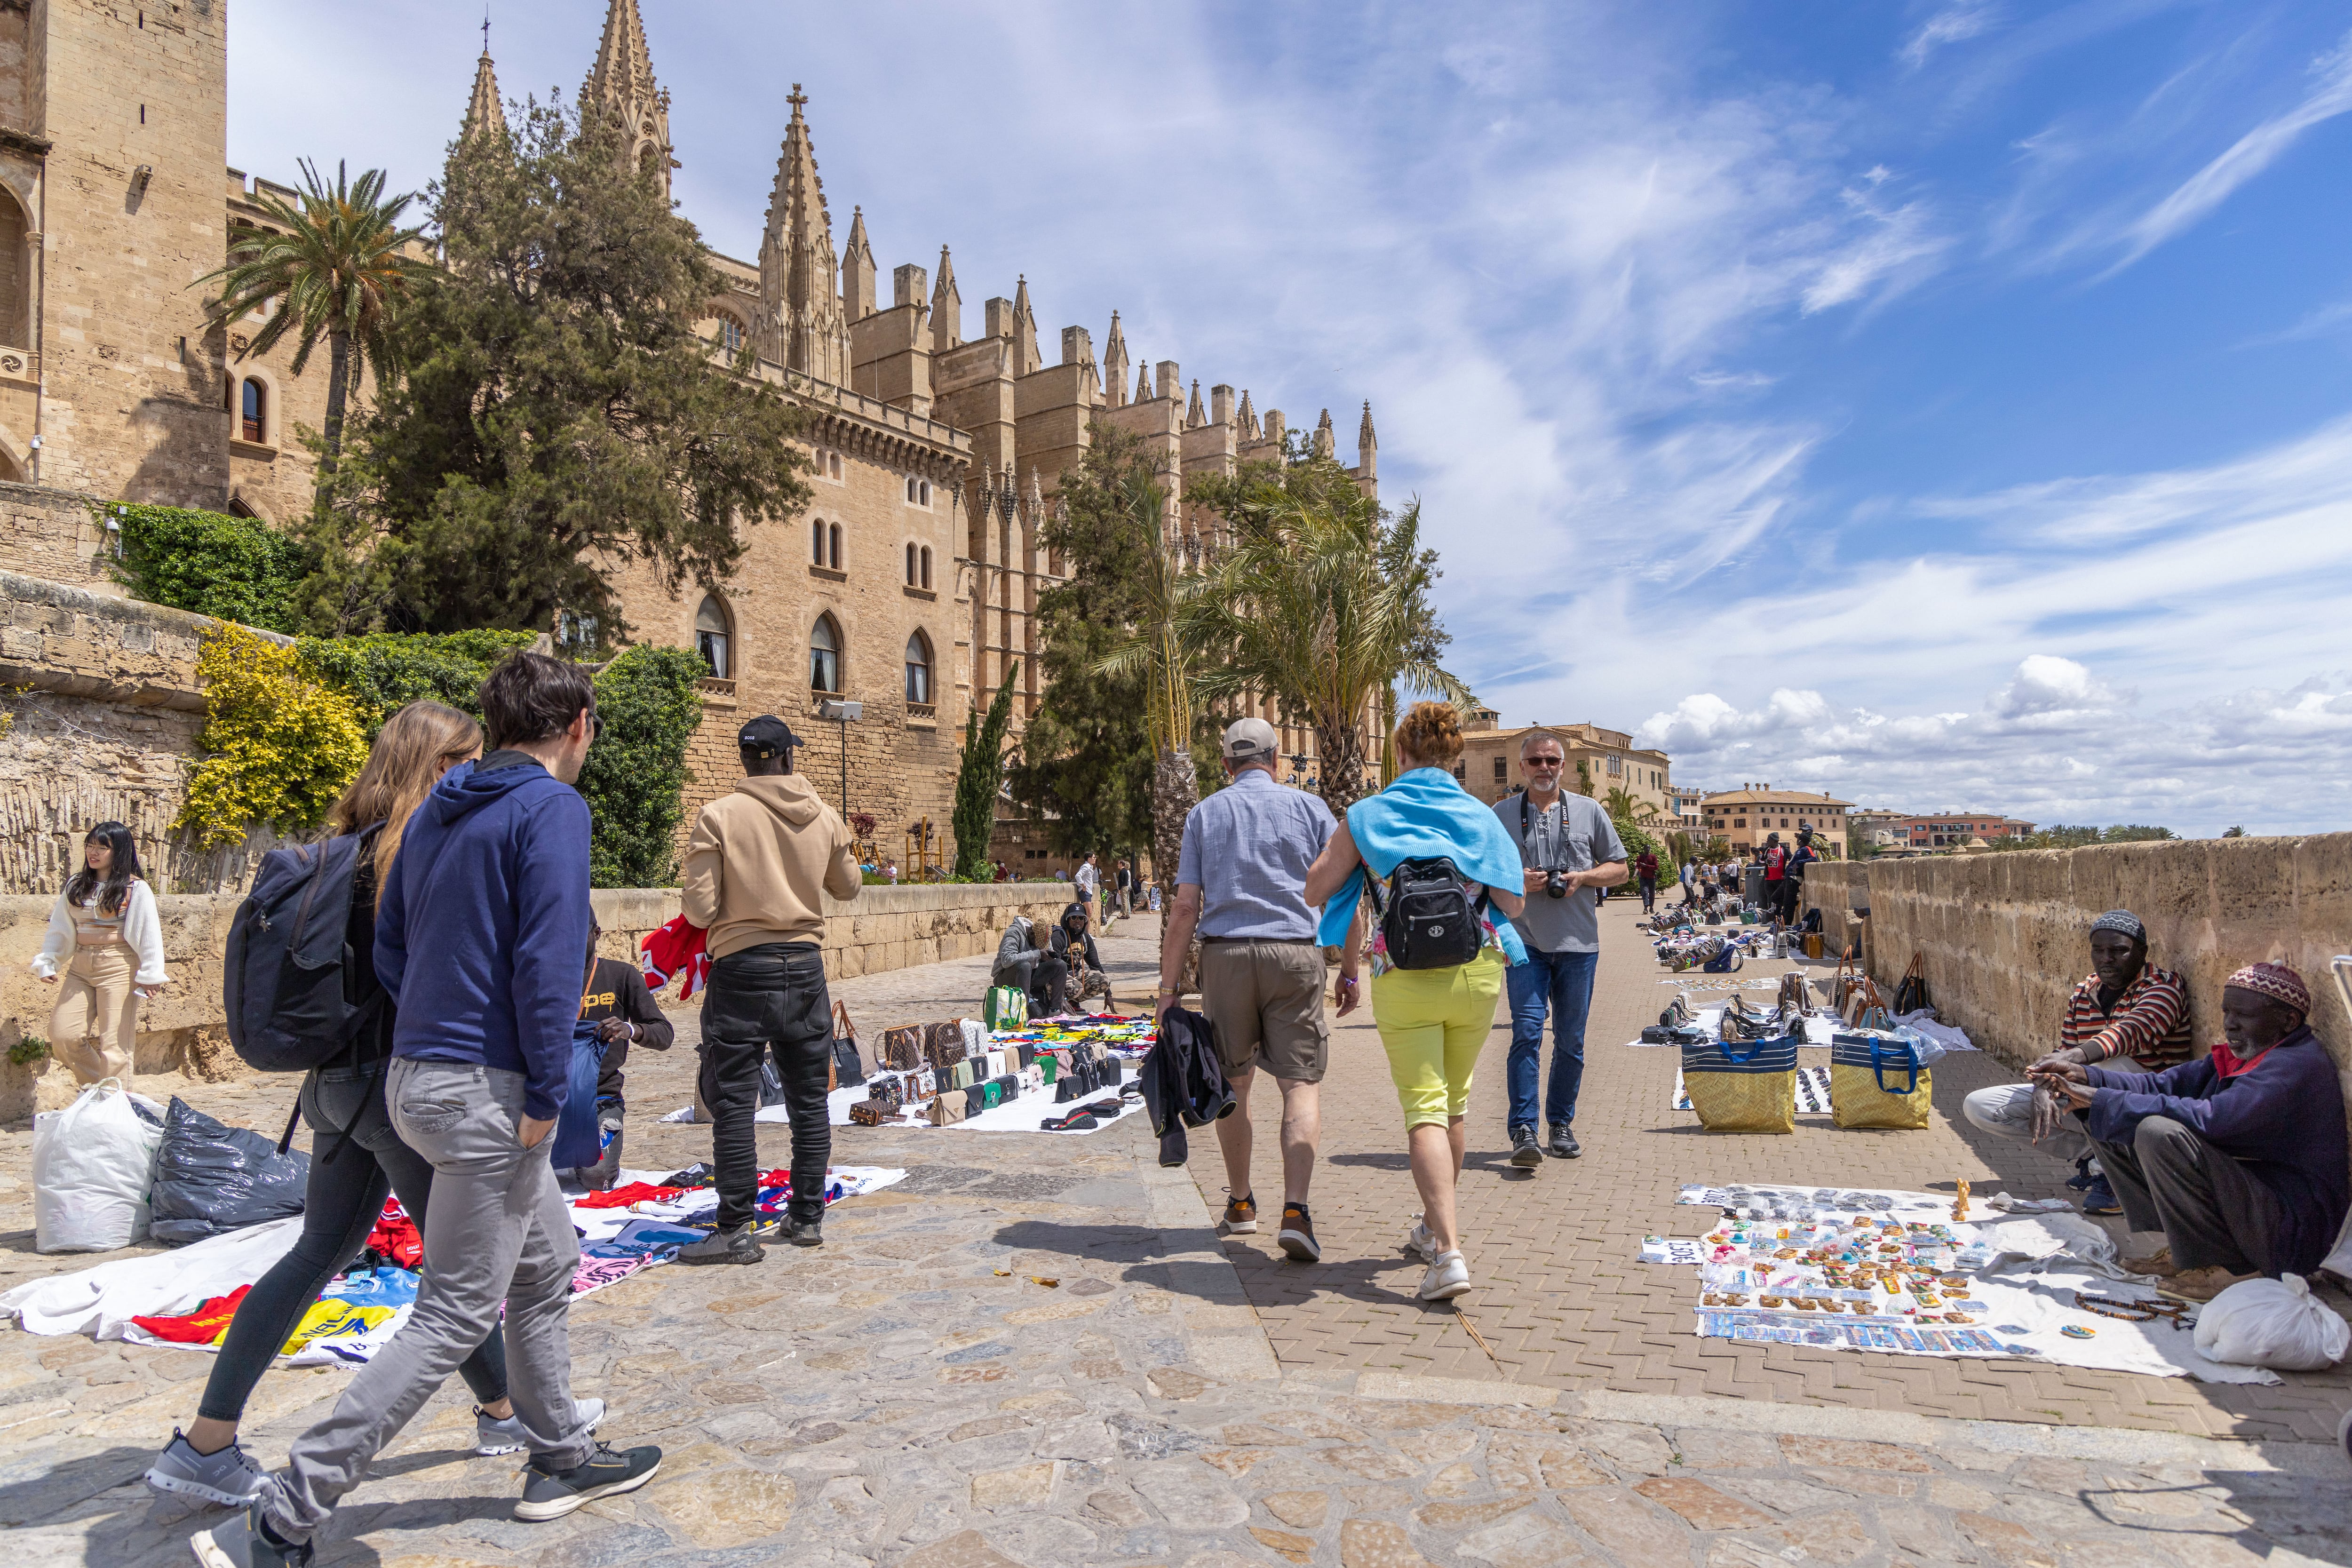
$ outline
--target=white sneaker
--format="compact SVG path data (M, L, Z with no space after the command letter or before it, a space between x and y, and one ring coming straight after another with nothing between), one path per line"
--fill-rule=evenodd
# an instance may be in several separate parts
M173 1438L143 1476L147 1485L157 1492L190 1497L223 1506L244 1506L257 1494L265 1479L264 1469L234 1441L211 1455L198 1455L182 1432L175 1428Z
M1420 1215L1416 1214L1413 1223L1406 1235L1402 1245L1404 1250L1426 1262L1434 1263L1437 1254L1433 1236Z
M1437 1254L1432 1260L1417 1295L1423 1300L1450 1300L1467 1292L1471 1287L1470 1278L1461 1252L1454 1250Z
M495 1456L522 1451L529 1444L519 1414L501 1420L490 1417L477 1406L477 1443L474 1451L477 1455ZM574 1400L580 1421L586 1431L593 1433L605 1415L605 1404L602 1399Z

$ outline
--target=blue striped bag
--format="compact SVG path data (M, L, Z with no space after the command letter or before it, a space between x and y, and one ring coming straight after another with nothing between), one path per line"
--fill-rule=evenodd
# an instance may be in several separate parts
M1685 1089L1704 1127L1710 1131L1793 1133L1798 1037L1783 1036L1742 1042L1716 1041L1686 1043L1681 1047Z
M1916 1041L1901 1031L1864 1030L1832 1035L1831 1083L1832 1119L1840 1129L1922 1130L1928 1126L1932 1092L1932 1073L1922 1064Z

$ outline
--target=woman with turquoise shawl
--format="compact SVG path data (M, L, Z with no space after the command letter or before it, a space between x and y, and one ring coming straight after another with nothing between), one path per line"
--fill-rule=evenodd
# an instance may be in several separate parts
M1367 927L1372 931L1372 1008L1404 1114L1412 1169L1423 1207L1406 1235L1405 1247L1429 1264L1418 1294L1422 1300L1449 1300L1471 1289L1456 1228L1454 1193L1465 1154L1464 1118L1475 1060L1494 1024L1507 966L1526 962L1525 950L1508 920L1486 920L1486 941L1472 962L1453 967L1412 971L1391 968L1369 906L1358 920L1370 876L1384 879L1406 858L1450 858L1475 901L1482 892L1507 918L1522 910L1525 884L1519 850L1492 810L1466 792L1449 771L1464 748L1459 719L1451 704L1422 701L1408 711L1392 737L1400 775L1382 792L1357 803L1307 873L1306 902L1323 906L1319 941L1341 947L1341 994L1353 991L1359 962L1355 937Z

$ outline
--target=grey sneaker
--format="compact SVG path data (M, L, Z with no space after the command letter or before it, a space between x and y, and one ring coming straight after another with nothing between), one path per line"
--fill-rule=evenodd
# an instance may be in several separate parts
M686 1265L748 1265L760 1263L764 1257L764 1247L748 1226L731 1230L716 1230L709 1236L682 1247L675 1261Z
M560 1472L544 1469L535 1458L526 1468L526 1490L512 1510L514 1518L538 1523L559 1519L598 1499L632 1491L648 1483L658 1470L662 1451L656 1447L638 1447L622 1452L598 1442L586 1463Z
M1525 1169L1540 1168L1545 1158L1532 1126L1515 1126L1508 1131L1513 1149L1508 1163L1517 1168Z
M1568 1123L1555 1122L1549 1126L1549 1142L1545 1152L1551 1157L1557 1159L1572 1159L1580 1157L1581 1148Z
M528 1440L519 1415L502 1420L490 1417L477 1406L477 1443L474 1452L481 1456L495 1456L520 1451L528 1447ZM582 1426L592 1434L605 1414L606 1405L599 1398L574 1401Z
M193 1498L225 1506L243 1506L259 1492L266 1472L234 1442L210 1455L199 1455L177 1427L172 1440L143 1476L149 1487L158 1492Z
M308 1568L314 1558L310 1542L286 1543L268 1533L261 1519L259 1502L254 1502L226 1521L192 1536L190 1545L201 1568Z

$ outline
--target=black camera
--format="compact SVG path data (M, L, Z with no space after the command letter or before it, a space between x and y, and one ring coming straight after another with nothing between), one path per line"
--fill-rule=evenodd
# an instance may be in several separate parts
M1558 869L1547 869L1546 874L1545 891L1547 896L1552 899L1562 899L1568 894L1568 889L1565 871Z

